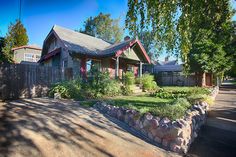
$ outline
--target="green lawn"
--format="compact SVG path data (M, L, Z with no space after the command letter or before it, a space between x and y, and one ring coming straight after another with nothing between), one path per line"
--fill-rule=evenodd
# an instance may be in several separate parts
M191 104L186 100L188 99L180 98L176 99L172 98L161 98L156 96L144 95L141 95L137 96L120 96L109 98L101 99L104 101L108 102L108 104L115 106L123 106L128 108L137 110L141 113L143 114L149 112L156 116L163 117L167 117L172 120L180 118L185 114L186 110L188 110L191 106ZM206 93L205 89L200 88L196 87L164 87L165 92L166 91L190 91L194 90L195 91L193 95L194 95L195 98L195 94L199 93L204 94ZM88 107L93 105L96 102L92 101L83 101L85 102L81 102L81 105Z
M128 108L137 110L141 113L143 114L149 112L156 116L163 117L167 117L171 119L175 119L180 118L184 115L186 110L190 107L190 104L185 105L187 104L185 102L181 103L175 103L173 99L164 99L156 97L146 96L119 96L121 97L117 97L104 100L106 101L110 104L116 106L123 106Z

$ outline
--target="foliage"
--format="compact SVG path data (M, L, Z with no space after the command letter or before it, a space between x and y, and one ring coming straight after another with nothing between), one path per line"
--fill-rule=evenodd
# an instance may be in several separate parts
M154 37L153 39L153 35L151 31L147 31L147 30L145 31L141 31L137 33L138 38L141 42L143 46L151 60L156 60L159 54L158 53L157 47L158 47L156 42L155 39Z
M28 38L27 33L25 28L21 22L22 21L17 20L15 23L11 23L9 27L8 28L8 32L5 39L5 45L3 49L2 50L2 56L0 58L1 59L0 62L12 62L13 60L13 55L11 51L12 48L20 46L27 45L28 43Z
M112 19L110 16L110 14L105 14L101 13L97 16L93 17L89 17L84 23L84 28L80 30L80 32L103 39L103 40L111 42L117 42L121 41L122 36L123 32L122 28L120 28L119 23L120 20L118 19Z
M133 72L128 72L130 71L126 72L123 76L123 82L122 91L123 95L131 95L133 92L132 87L135 83L136 80Z
M188 101L192 104L196 104L195 103L200 101L204 101L208 103L210 105L214 104L214 100L210 97L208 95L200 94L194 94L196 95L193 94L187 97Z
M80 87L81 89L81 83L79 79L76 80L66 81L65 81L57 83L50 89L49 94L50 97L53 97L55 93L59 93L63 99L64 98L75 99L81 98Z
M123 106L129 108L134 109L138 111L143 114L149 112L156 116L163 117L167 117L171 119L175 119L180 118L185 115L186 110L188 110L191 106L189 103L186 99L176 99L174 102L173 99L163 99L154 97L146 96L123 96L121 97L115 97L107 100L105 101L109 101L110 104L112 104L116 106Z
M89 79L87 83L84 83L84 88L83 88L88 97L97 98L104 96L112 96L119 95L121 92L121 86L119 81L118 80L114 80L110 79L110 75L108 71L104 72L96 71L92 71L93 75L92 78Z
M130 85L128 86L133 85L134 85L135 81L135 77L133 72L129 72L129 71L125 73L123 77L123 81L124 85L127 85L125 86Z
M154 79L154 76L149 74L143 74L141 78L141 85L142 83L143 90L151 91L155 91L157 89L157 85Z
M230 0L216 0L208 1L202 0L194 1L172 0L174 1L146 0L128 0L128 11L126 17L126 27L135 35L141 31L150 30L160 50L164 50L181 56L185 66L185 70L189 71L189 64L192 71L195 68L190 66L195 64L193 63L198 63L198 67L203 71L210 71L216 74L228 70L229 66L226 64L221 64L226 62L229 63L231 57L232 60L232 54L231 47L232 49L233 24L231 20L234 12L230 6Z
M180 118L185 115L186 110L190 108L191 106L191 104L185 99L182 98L178 99L171 104L166 104L164 108L160 107L159 108L155 108L152 110L149 111L154 115L158 116L167 117L173 120Z
M206 95L210 94L210 93L209 89L205 88L197 87L165 87L163 88L162 88L154 94L156 97L165 98L175 99L180 98L186 98L193 95Z
M6 60L5 56L3 54L3 49L5 46L5 38L1 37L0 38L0 62L2 62Z
M81 101L80 104L81 106L86 107L91 107L97 102L95 101L90 101L86 100L88 101Z
M55 92L60 94L62 98L79 99L98 98L109 96L115 96L121 94L121 86L119 81L110 79L109 74L108 72L103 72L96 71L98 72L93 72L93 77L90 78L87 82L83 81L79 78L78 78L74 80L65 81L55 84L51 89L49 93L50 96L53 97Z
M122 88L122 94L125 95L130 95L134 92L133 91L130 85L123 85Z

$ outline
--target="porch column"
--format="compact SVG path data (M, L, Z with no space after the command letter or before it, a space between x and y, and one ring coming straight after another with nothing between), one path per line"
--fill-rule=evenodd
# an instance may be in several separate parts
M144 63L140 62L139 67L139 77L142 77L142 64Z
M116 60L115 75L116 76L114 77L119 78L119 57L117 57Z
M87 69L86 64L87 58L85 57L81 59L81 63L80 68L81 77L84 79L86 79L86 73Z

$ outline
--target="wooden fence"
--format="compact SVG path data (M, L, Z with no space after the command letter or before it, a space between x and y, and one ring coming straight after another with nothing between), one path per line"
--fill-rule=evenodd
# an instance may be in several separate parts
M0 67L0 99L2 100L11 99L26 98L37 97L46 96L49 88L52 84L60 81L63 79L70 79L71 77L71 69L66 69L64 73L59 68L41 66L37 65L17 64L1 64Z
M189 76L181 75L174 75L172 72L171 75L165 75L159 74L161 75L156 74L155 77L156 80L159 85L164 86L196 86L197 84L196 80L196 76L194 75L187 75Z

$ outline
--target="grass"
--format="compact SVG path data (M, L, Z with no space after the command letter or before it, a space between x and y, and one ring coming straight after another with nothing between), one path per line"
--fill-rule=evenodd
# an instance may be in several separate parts
M185 105L186 104L175 103L176 101L172 99L164 99L156 97L146 96L121 96L119 97L112 98L105 100L107 101L111 104L117 106L123 106L128 108L137 110L142 114L149 112L156 116L163 117L167 117L173 120L180 118L183 116L184 116L185 112L190 106L189 104Z
M93 100L88 100L86 101L81 101L80 104L81 106L86 107L91 107L97 102Z
M156 116L163 117L167 117L172 120L174 120L180 118L185 115L185 112L192 106L186 98L179 98L175 99L171 98L162 98L154 96L146 95L140 95L138 96L120 96L101 99L104 101L108 102L108 104L116 106L123 106L127 108L134 109L138 111L142 114L149 112ZM201 98L202 100L202 95L208 92L208 90L197 87L164 87L163 86L164 90L173 92L174 91L194 91L191 98L193 100L199 99ZM80 104L85 107L90 107L94 105L95 101L93 100L91 101L82 101Z

